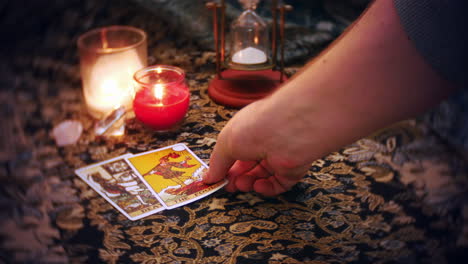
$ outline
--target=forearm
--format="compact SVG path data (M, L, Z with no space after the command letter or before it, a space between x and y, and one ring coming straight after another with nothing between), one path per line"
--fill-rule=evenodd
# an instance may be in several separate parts
M437 103L454 89L453 85L442 79L427 65L408 39L400 24L391 0L377 0L363 16L337 41L328 49L269 97L249 105L237 113L227 124L220 134L210 160L210 169L204 180L209 184L227 177L229 179L228 190L255 191L268 196L276 195L290 189L308 170L311 162L384 126L396 121L416 115Z
M312 141L315 148L323 148L323 154L340 146L351 142L393 122L414 116L434 105L456 88L443 79L427 64L408 38L401 25L391 0L377 0L366 12L346 33L327 50L309 64L289 82L270 98L268 104L288 112L291 122L302 122L306 129L314 131Z

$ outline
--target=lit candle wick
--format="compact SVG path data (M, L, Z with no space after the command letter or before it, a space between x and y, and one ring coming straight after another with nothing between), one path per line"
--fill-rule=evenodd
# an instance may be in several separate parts
M155 98L159 100L158 106L162 106L163 105L162 101L164 94L164 86L161 84L156 84L154 88L154 94Z

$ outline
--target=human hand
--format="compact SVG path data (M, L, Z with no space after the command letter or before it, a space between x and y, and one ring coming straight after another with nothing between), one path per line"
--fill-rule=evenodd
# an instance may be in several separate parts
M315 157L312 153L309 142L310 134L308 130L308 125L303 118L284 109L279 109L272 99L268 98L251 104L240 111L230 120L218 136L218 140L210 159L210 168L204 178L204 182L211 184L226 178L230 181L226 187L229 192L242 191L246 192L253 191L266 196L275 196L288 190L305 175Z
M289 189L306 173L312 161L370 134L374 131L395 122L419 115L434 106L459 87L438 74L418 51L402 26L392 0L374 1L369 8L337 41L304 67L269 97L251 104L240 111L232 118L221 132L211 157L209 170L203 181L207 183L214 183L227 177L230 181L226 188L230 191L254 191L269 196L276 195Z

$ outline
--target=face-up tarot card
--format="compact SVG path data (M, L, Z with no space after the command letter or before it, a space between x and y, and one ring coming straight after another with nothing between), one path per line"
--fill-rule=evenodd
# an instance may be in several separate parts
M228 182L226 181L211 185L207 185L202 182L202 175L208 168L206 164L201 160L184 144L177 144L167 147L135 155L127 159L133 167L144 179L148 184L158 195L169 209L177 207L194 201L202 198L222 188Z
M136 173L132 169L125 158L132 156L129 154L105 161L82 168L75 171L77 175L123 214L131 220L136 220L165 209L159 198L151 190L141 178L141 176Z

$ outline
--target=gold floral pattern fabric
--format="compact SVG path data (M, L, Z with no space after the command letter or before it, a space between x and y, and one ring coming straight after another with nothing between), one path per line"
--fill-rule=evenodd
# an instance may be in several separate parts
M31 56L19 54L13 58L3 80L9 86L0 91L0 109L5 122L2 126L0 184L0 236L1 260L7 263L328 263L457 263L465 257L468 245L467 162L429 130L424 123L409 120L384 129L313 162L307 175L291 190L275 198L262 197L254 193L228 193L222 190L203 199L176 209L166 210L137 221L130 221L73 173L77 168L127 153L134 154L178 143L185 143L207 163L219 132L237 110L215 104L207 94L208 83L214 75L214 53L191 46L169 41L150 43L150 61L162 64L176 65L185 69L191 94L189 111L183 123L175 132L156 133L132 118L126 124L126 135L120 138L99 138L92 133L94 122L87 113L82 98L78 65L71 48L60 54L67 59L59 59L48 53L36 53ZM67 119L79 120L85 129L78 142L72 146L57 147L50 133L54 126ZM120 2L111 8L114 20L142 27L149 32L155 32L155 24L148 25L145 20L149 14L127 18L136 11ZM288 74L293 75L298 68L288 67ZM165 35L162 29L155 36Z
M133 119L127 123L127 134L120 139L97 139L92 132L92 119L87 115L81 100L79 89L61 90L57 96L44 97L38 102L33 98L15 97L18 103L34 110L30 111L25 126L38 126L31 138L37 147L34 153L37 169L42 172L43 182L28 193L30 199L41 197L43 203L35 209L49 217L44 223L34 215L25 215L16 222L9 222L3 234L7 239L3 245L9 252L16 250L15 243L22 234L34 226L39 227L41 237L32 240L40 244L45 239L57 240L62 256L71 262L110 263L276 263L385 262L389 260L405 263L451 259L449 253L459 246L466 245L466 207L463 203L466 191L464 163L415 122L408 121L383 130L314 162L307 176L290 191L276 198L265 198L252 193L240 193L230 194L223 191L183 207L164 211L137 221L129 221L74 174L72 169L129 152L137 153L184 141L198 155L207 162L219 130L236 111L214 104L205 93L211 73L188 73L191 92L191 106L185 121L178 131L167 133L155 133ZM57 148L47 133L53 125L67 118L79 120L85 125L84 133L76 145ZM48 229L42 230L41 224L48 224ZM33 241L23 241L25 246Z

